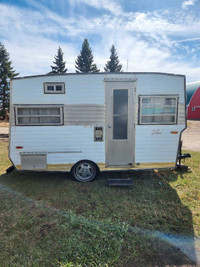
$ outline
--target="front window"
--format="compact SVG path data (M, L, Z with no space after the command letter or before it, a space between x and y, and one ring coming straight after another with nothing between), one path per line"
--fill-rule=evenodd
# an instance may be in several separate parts
M141 96L139 97L140 109L139 124L176 124L177 122L177 110L178 96Z

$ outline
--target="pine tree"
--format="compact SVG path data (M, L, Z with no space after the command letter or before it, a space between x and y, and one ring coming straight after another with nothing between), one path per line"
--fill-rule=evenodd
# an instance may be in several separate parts
M55 66L51 66L52 70L50 73L52 74L57 73L65 73L67 72L67 68L65 68L66 61L65 63L63 60L63 53L61 48L59 46L57 53L57 55L53 58L56 60L52 62L56 65Z
M16 73L12 66L12 61L10 61L9 56L9 54L2 43L0 43L0 113L3 119L5 119L6 113L6 109L9 109L10 89L10 79L11 79L19 74L20 73Z
M93 63L93 56L91 48L89 47L89 43L87 39L84 39L82 46L82 50L81 50L79 55L77 57L77 61L76 59L75 64L76 72L79 73L93 73L101 71L97 68L97 65Z
M114 45L113 44L110 50L111 54L110 56L110 60L108 61L107 62L104 68L105 71L108 72L118 72L122 71L121 68L122 70L122 66L123 65L119 64L118 56Z

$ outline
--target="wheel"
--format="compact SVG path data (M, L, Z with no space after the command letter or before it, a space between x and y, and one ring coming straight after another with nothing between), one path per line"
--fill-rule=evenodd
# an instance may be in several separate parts
M71 172L75 180L82 182L89 182L93 180L97 177L97 168L95 164L93 162L85 160L83 160L78 162L77 162L73 167Z

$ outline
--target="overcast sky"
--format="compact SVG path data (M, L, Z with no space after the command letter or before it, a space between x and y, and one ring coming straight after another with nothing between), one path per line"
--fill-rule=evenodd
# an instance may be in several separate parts
M83 0L0 0L0 40L5 46L10 54L10 57L17 72L19 72L20 76L46 73L50 71L50 67L60 45L64 53L64 59L69 72L75 72L74 62L80 51L84 37L88 39L93 52L95 62L102 72L104 66L110 55L110 48L113 43L116 47L120 60L123 65L123 71L127 71L127 59L128 61L128 71L143 72L165 72L181 74L186 74L188 82L198 80L200 80L200 0Z

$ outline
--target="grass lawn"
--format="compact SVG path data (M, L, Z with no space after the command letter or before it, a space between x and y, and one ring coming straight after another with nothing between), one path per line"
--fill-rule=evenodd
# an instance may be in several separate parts
M200 153L192 152L192 158L186 161L192 170L187 173L181 173L171 170L132 172L103 172L95 182L84 184L71 180L70 175L65 173L53 173L21 172L14 171L9 174L5 174L5 170L10 164L7 155L8 142L0 142L0 266L123 266L156 266L191 264L195 264L195 247L198 240L194 237L200 237L200 171L199 167ZM134 186L130 188L111 188L107 186L107 177L120 177L133 177ZM187 245L183 242L189 242L190 246L187 250Z

